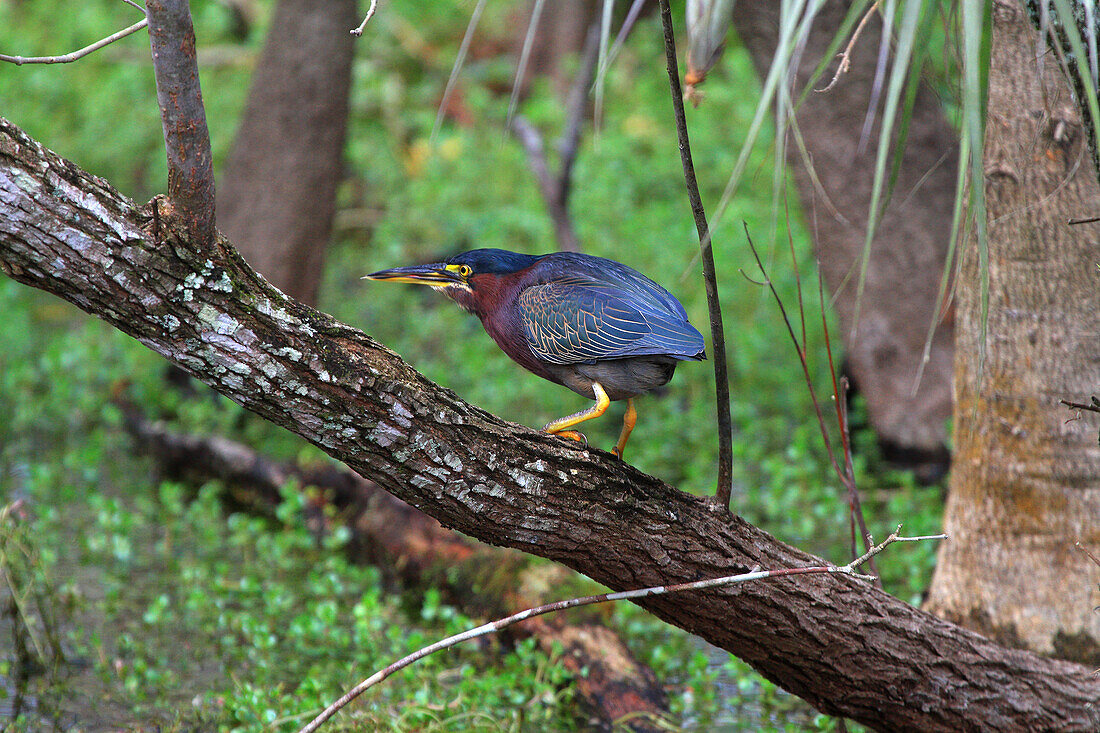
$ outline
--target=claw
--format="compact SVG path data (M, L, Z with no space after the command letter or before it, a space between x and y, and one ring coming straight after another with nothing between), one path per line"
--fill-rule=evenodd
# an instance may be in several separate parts
M584 434L577 431L569 430L564 430L552 434L562 437L568 438L578 442L583 442L585 449L589 448L587 438Z

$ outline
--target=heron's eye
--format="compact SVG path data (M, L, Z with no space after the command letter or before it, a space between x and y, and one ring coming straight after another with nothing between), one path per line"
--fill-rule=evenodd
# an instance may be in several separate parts
M471 267L467 265L461 265L459 269L459 273L462 277L466 278L473 274L473 271Z

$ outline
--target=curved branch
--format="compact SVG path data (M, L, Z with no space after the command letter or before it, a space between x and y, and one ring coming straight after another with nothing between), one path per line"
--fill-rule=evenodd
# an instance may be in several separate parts
M292 430L443 523L492 544L517 548L558 561L616 590L679 583L762 568L809 566L822 563L704 500L684 493L603 453L502 421L435 385L362 332L286 297L253 272L224 240L191 242L171 205L159 199L141 208L0 119L0 268L16 280L57 294L124 331L259 415ZM860 581L829 574L639 600L653 614L741 657L778 684L824 711L888 730L1096 730L1100 681L1082 666L1010 649L926 614Z
M894 542L907 542L934 539L945 539L945 535L914 537L901 537L896 531L882 543L847 565L841 567L829 565L748 572L722 578L701 580L694 582L570 598L526 609L511 615L453 635L416 651L389 665L361 682L326 708L299 732L311 733L366 690L391 676L398 671L435 652L455 646L465 641L503 630L523 621L539 616L584 606L696 590L793 575L825 573L840 573L870 581L877 578L855 572L862 564Z
M129 26L78 50L66 54L50 56L27 57L14 55L0 54L0 61L12 63L16 65L33 64L56 64L71 63L80 59L144 28L149 24L146 17Z

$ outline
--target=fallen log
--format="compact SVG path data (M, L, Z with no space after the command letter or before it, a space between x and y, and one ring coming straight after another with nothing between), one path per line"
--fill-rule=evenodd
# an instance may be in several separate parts
M155 457L165 474L197 481L219 479L227 485L230 502L247 509L269 512L282 500L281 489L289 482L320 490L307 506L309 528L319 535L327 531L333 515L353 530L348 550L353 560L378 565L387 579L407 588L438 587L449 602L476 616L501 617L560 598L561 589L576 585L575 575L561 566L537 562L517 551L486 546L464 537L349 470L329 464L305 466L280 462L263 456L244 444L220 436L188 434L171 430L164 422L149 420L135 404L116 397L127 427L140 449ZM668 716L667 698L653 671L637 660L616 633L588 614L574 615L572 624L562 614L532 619L516 627L518 635L532 635L547 654L559 647L563 666L574 676L577 693L594 729L610 730L615 722L629 717L625 724L631 730L644 732L666 730L657 723ZM326 504L337 511L325 512Z

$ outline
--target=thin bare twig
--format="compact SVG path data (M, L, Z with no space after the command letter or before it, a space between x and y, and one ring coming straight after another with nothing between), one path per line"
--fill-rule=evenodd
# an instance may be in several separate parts
M91 54L112 43L145 28L148 24L148 19L144 18L132 25L83 48L65 55L31 57L15 56L0 54L0 61L12 63L16 65L33 64L55 64L70 63Z
M756 280L746 273L742 268L738 268L738 273L742 275L743 278L752 284L761 287L765 287L769 285L769 281L760 281Z
M437 651L452 647L462 642L502 630L517 623L537 616L582 606L622 600L632 600L673 593L706 589L750 581L810 574L841 574L867 581L875 580L875 576L858 573L857 569L894 542L912 542L946 538L946 534L906 537L900 536L901 524L881 543L870 548L866 553L843 566L826 565L768 570L754 569L750 572L698 581L601 594L564 600L525 610L446 638L416 651L380 670L354 687L323 711L298 733L313 733L337 712L368 689L384 680L396 672Z
M875 1L860 21L844 51L839 55L840 61L836 72L830 82L823 88L814 91L821 93L828 92L838 83L840 76L848 71L850 67L850 55L858 39L871 16L878 8L880 0Z
M1062 404L1070 408L1078 411L1074 417L1065 421L1066 424L1081 419L1080 410L1100 413L1100 398L1094 395L1090 397L1090 403L1088 404L1074 402L1063 399L1058 401Z
M713 256L711 237L694 170L679 77L675 40L669 0L659 0L664 36L667 70L669 77L681 157L688 195L700 242L701 257L709 311L716 386L718 442L718 474L716 498L719 504L728 508L732 489L732 428L725 346L724 330Z
M847 401L848 383L846 378L837 379L837 370L834 362L829 330L826 319L824 289L820 265L817 269L818 275L819 301L821 309L822 325L830 373L832 381L844 457L844 472L837 474L847 490L851 518L858 524L865 548L871 545L872 540L863 515L861 502L855 481L847 411ZM832 450L825 436L826 447L832 459ZM853 540L853 553L855 553L855 544ZM833 463L835 469L837 464L834 458ZM817 411L816 397L814 404Z
M1100 221L1100 216L1093 216L1095 217L1079 218L1073 219L1069 219L1067 223L1069 225L1077 225L1096 222Z
M1093 395L1090 404L1078 403L1062 399L1058 402L1072 409L1083 410L1095 412L1100 412L1100 399Z
M365 27L376 12L378 0L371 0L368 10L364 19L360 25L356 28L351 30L350 34L357 37L360 37L364 31Z

